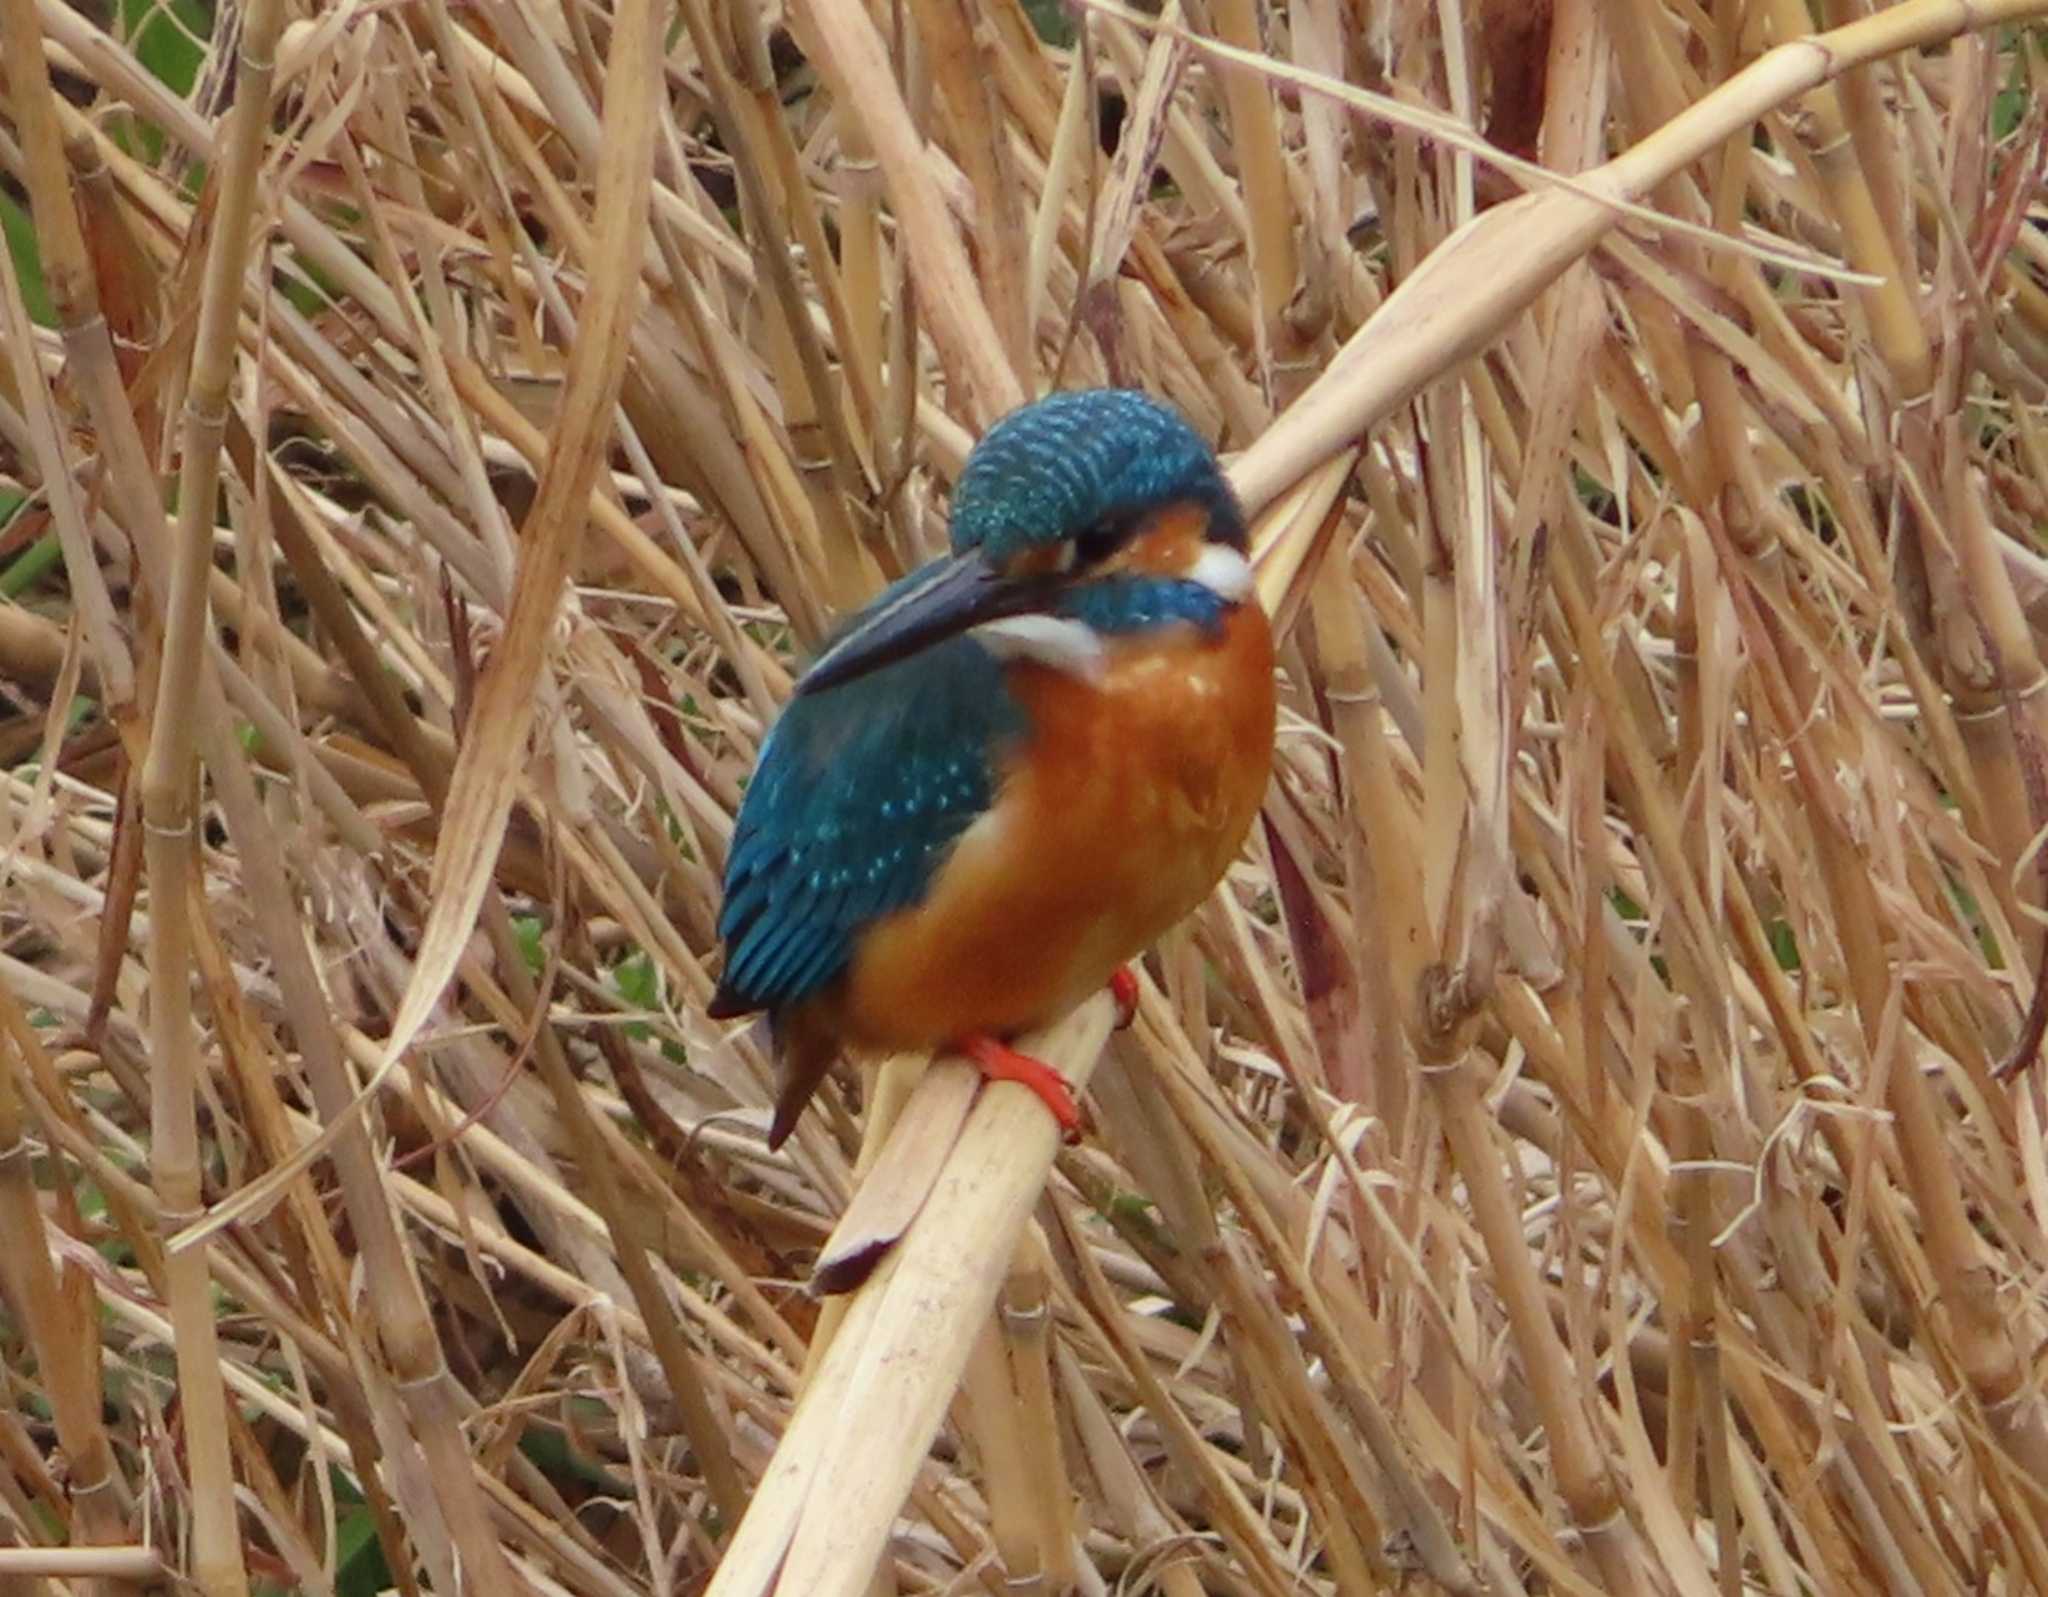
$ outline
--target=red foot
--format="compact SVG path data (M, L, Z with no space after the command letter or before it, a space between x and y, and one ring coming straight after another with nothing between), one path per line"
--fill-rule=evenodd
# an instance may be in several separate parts
M1117 1029L1128 1029L1135 1021L1139 1000L1139 985L1135 975L1129 965L1120 965L1113 972L1109 983L1110 991L1117 1005Z
M958 1050L974 1062L988 1080L1017 1082L1031 1089L1046 1104L1068 1142L1078 1141L1082 1123L1081 1112L1066 1081L1050 1064L1014 1050L990 1035L974 1035L959 1041Z

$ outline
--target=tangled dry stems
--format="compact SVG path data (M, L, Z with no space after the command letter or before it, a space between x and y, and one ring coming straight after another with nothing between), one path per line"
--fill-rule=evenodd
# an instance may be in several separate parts
M176 1565L206 1590L698 1590L836 1590L909 1590L1337 1591L2019 1592L2048 1589L2048 1430L2037 1382L2048 1180L2028 1019L2041 960L2048 251L2034 211L2048 145L2033 4L1911 0L1810 40L1806 7L1342 5L1019 6L306 7L250 0L175 87L174 6L107 27L52 0L6 0L5 161L41 267L9 266L4 430L21 501L5 534L0 1273L8 1310L0 1575L118 1590ZM1279 776L1246 860L1151 964L1138 1028L1100 1057L1097 1136L1058 1156L1035 1221L1015 1235L1039 1172L1011 1141L986 1175L1026 1193L1002 1235L943 1233L850 1310L800 1289L857 1188L851 1240L897 1237L928 1191L879 1135L901 1113L953 1150L970 1089L904 1062L834 1088L785 1157L764 1154L761 1039L706 1024L718 869L742 781L800 655L836 613L940 545L944 487L977 429L1030 391L1113 380L1168 395L1233 452L1286 652ZM926 1425L792 1424L806 1380L879 1418L912 1406L845 1348L929 1349L921 1289L980 1249ZM1100 1016L1055 1045L1094 1065Z

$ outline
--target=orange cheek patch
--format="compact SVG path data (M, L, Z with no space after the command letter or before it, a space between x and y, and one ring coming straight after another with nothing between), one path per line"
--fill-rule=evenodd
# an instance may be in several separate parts
M1206 544L1208 513L1201 505L1181 501L1149 517L1113 565L1118 569L1165 577L1184 577L1193 569Z
M1055 574L1061 569L1068 546L1057 544L1046 548L1030 550L1013 558L1006 569L1014 576L1042 576Z

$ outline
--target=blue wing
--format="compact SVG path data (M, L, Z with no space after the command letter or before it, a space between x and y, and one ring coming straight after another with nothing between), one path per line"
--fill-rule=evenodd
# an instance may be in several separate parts
M714 1018L785 1007L822 989L843 973L862 925L919 901L953 843L991 805L1002 753L1026 732L1023 713L1008 691L1000 663L976 641L961 636L838 687L795 698L769 736L739 814L727 868L719 933L728 950L724 977L709 1009Z

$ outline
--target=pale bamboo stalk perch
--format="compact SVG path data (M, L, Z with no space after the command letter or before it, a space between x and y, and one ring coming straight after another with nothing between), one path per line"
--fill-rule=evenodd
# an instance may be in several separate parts
M830 1347L814 1371L706 1597L852 1597L867 1591L878 1559L989 1314L1057 1150L1060 1131L1027 1087L995 1082L982 1091L909 1227L870 1279L854 1295ZM1078 1091L1084 1088L1109 1035L1113 1006L1105 994L1019 1046L1058 1067ZM954 1097L967 1064L942 1060L914 1096L898 1127L931 1124L918 1112L919 1099ZM886 1148L868 1181L889 1185L891 1167L929 1152L914 1140ZM820 1267L836 1257L828 1243Z

